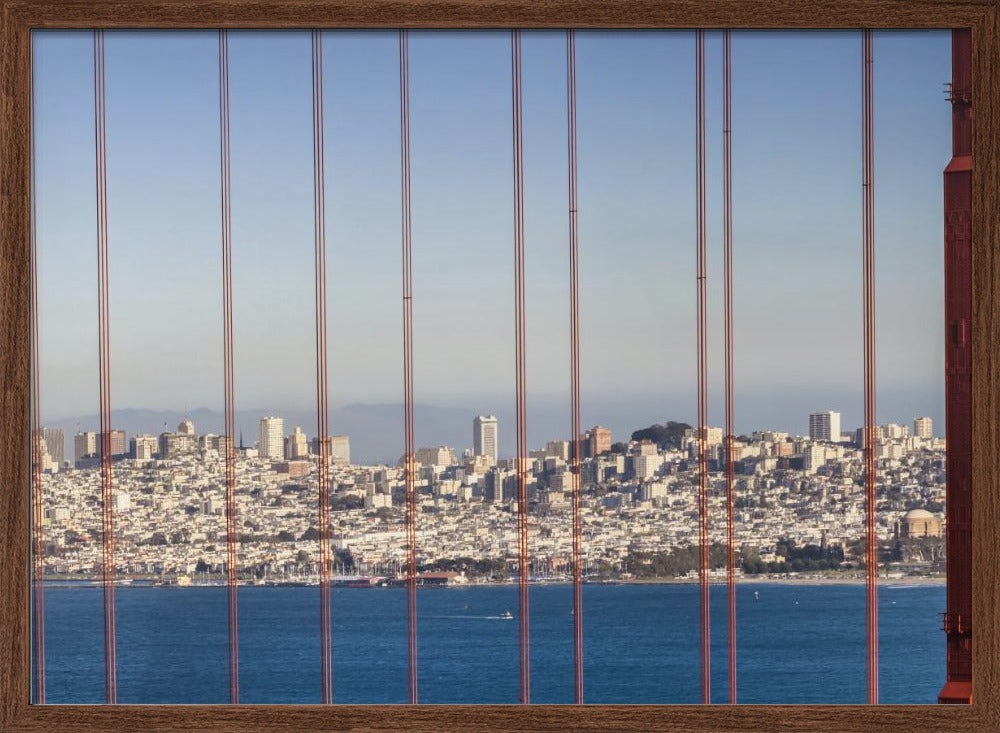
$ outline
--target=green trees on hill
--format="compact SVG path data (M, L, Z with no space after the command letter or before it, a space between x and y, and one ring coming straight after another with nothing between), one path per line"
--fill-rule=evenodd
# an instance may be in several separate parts
M657 424L633 432L631 437L632 441L650 440L662 448L679 448L685 433L693 427L689 424L680 422L668 421L665 425Z

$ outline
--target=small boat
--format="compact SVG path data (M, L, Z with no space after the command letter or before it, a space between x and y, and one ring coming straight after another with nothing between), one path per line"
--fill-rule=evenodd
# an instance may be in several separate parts
M498 616L499 619L508 620L513 619L513 615L510 611L506 611L504 612Z
M755 601L759 601L759 593L758 591L754 591L754 599Z

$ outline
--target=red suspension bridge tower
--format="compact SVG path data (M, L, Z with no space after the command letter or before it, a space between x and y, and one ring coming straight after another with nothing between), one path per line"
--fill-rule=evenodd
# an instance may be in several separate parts
M943 615L943 628L947 635L947 681L938 698L938 703L971 704L972 655L971 496L971 464L972 394L970 329L972 321L972 46L971 30L953 30L952 43L952 81L949 96L952 105L953 156L944 173L945 273L945 308L947 479L947 610Z

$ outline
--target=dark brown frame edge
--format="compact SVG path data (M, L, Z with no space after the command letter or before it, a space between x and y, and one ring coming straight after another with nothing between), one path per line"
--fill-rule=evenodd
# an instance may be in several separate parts
M0 0L0 85L0 506L0 731L213 730L240 733L255 729L311 730L502 731L583 730L769 731L954 732L1000 730L1000 397L1000 171L997 156L1000 133L1000 33L997 0L481 0L213 0ZM29 352L30 286L29 209L30 32L31 28L246 28L379 27L560 28L571 27L892 28L973 28L974 49L974 342L973 475L974 701L972 706L243 706L29 706L29 460Z

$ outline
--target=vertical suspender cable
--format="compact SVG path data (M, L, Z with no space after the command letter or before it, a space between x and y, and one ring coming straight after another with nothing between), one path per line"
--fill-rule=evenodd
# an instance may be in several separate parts
M698 443L699 567L701 644L701 679L702 703L711 703L710 652L710 600L708 578L709 552L707 437L707 332L706 252L705 113L705 50L704 31L699 29L696 33L696 179L697 300L697 381Z
M407 580L408 672L408 703L418 704L417 629L416 595L417 586L416 519L418 504L415 482L415 447L414 430L412 298L413 294L412 263L412 236L409 102L408 31L402 29L399 33L400 68L401 160L402 256L403 264L404 422L405 433L404 470L406 505L406 530L408 554Z
M117 704L115 598L115 544L113 514L113 492L111 455L110 341L109 298L106 115L104 30L94 30L94 79L97 215L99 367L100 431L99 455L102 502L102 566L105 703Z
M734 443L733 400L733 284L732 255L732 64L731 31L727 29L723 31L724 79L724 173L723 179L724 219L724 291L725 405L727 526L728 673L729 691L729 704L737 704L736 648L736 593L735 570L736 559L734 529L734 464L733 447Z
M328 416L328 375L326 271L325 164L322 31L314 29L311 33L312 67L312 84L314 201L316 348L317 454L317 463L320 584L320 657L321 700L325 705L333 702L332 682L332 638L330 582L331 549L330 526L330 446Z
M863 196L864 342L864 460L866 497L866 523L867 657L867 702L875 705L878 701L878 613L877 582L878 550L876 530L876 466L875 357L874 226L873 150L873 34L869 28L862 32L863 60Z
M570 28L567 32L567 71L568 183L570 266L571 392L571 434L573 442L573 451L571 468L573 543L572 547L573 585L574 677L575 703L583 704L583 613L582 590L582 534L580 456L581 444L579 338L579 273L577 167L575 31Z
M45 548L43 521L44 517L44 501L42 485L42 464L44 437L41 422L40 391L40 365L38 271L36 175L34 109L32 104L31 119L31 228L30 232L32 293L31 346L32 414L32 559L33 563L32 592L33 615L32 638L33 702L37 704L45 704L45 629L44 594Z
M230 154L229 73L228 30L219 30L220 164L223 302L224 350L224 442L225 462L227 542L227 584L229 699L231 704L239 703L237 552L238 531L236 515L235 424L232 252L231 173Z
M528 540L528 509L526 416L525 305L523 159L523 125L521 70L521 30L511 30L512 64L512 99L513 129L515 284L516 433L517 517L519 560L519 666L520 700L522 704L530 703L529 561Z

